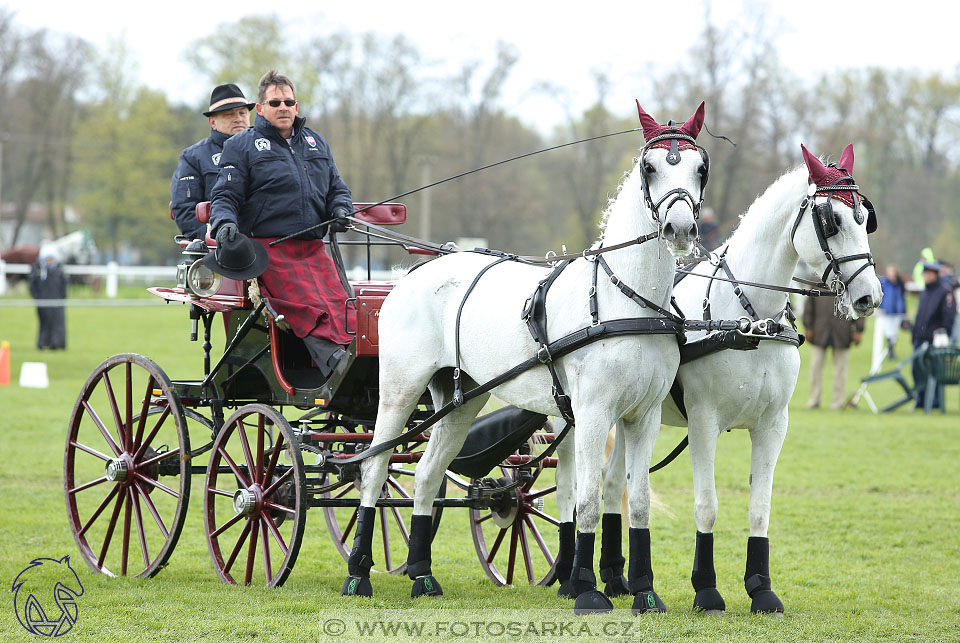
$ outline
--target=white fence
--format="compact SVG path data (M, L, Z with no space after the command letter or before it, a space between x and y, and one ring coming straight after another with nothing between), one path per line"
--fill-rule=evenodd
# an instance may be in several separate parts
M113 261L105 265L64 265L66 275L85 275L104 278L104 292L107 299L116 299L119 282L136 280L152 286L164 286L173 287L176 283L176 266L122 266ZM29 264L12 264L0 260L0 296L6 293L8 275L28 275L33 267ZM388 270L373 270L370 276L375 280L397 280L401 274ZM348 271L348 277L352 280L362 280L367 278L367 272L365 267L356 266Z

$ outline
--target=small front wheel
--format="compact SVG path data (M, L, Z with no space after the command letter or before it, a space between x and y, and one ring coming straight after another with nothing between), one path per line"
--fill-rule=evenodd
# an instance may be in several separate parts
M305 474L298 442L288 422L277 410L262 404L250 404L239 409L226 421L214 442L204 488L204 529L215 570L223 583L249 585L260 575L267 587L282 586L292 570L302 542L307 504Z

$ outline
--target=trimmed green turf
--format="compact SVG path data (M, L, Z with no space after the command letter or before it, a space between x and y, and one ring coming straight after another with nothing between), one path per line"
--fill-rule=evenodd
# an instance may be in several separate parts
M406 577L374 576L375 599L348 600L338 596L346 565L331 543L320 509L309 510L303 547L290 579L282 589L224 587L212 569L200 518L200 477L194 477L190 516L169 566L151 580L112 579L92 573L81 559L67 525L62 488L63 451L67 419L83 382L101 360L118 352L140 352L157 362L172 378L185 379L202 374L201 345L189 343L186 308L174 305L148 308L72 308L67 311L68 350L52 353L35 351L36 316L31 308L0 308L0 338L12 342L13 385L0 388L0 455L0 578L9 584L33 558L70 556L84 586L77 624L64 641L312 641L334 639L322 631L339 616L349 628L340 639L355 639L354 620L411 622L448 622L483 619L487 626L480 638L531 639L534 634L497 636L489 624L520 619L525 623L564 618L572 623L563 636L589 625L594 636L568 636L569 640L709 641L960 641L960 539L960 393L948 390L948 413L925 415L906 406L891 414L873 415L866 409L804 411L809 377L804 367L791 409L791 426L776 473L770 533L773 586L786 605L787 616L780 620L752 617L742 583L747 527L749 437L739 430L721 436L716 465L720 515L715 532L718 585L728 604L727 617L717 619L691 613L690 573L695 531L692 515L691 474L686 456L652 477L654 490L667 509L654 512L651 525L657 590L671 611L664 615L636 619L629 614L629 599L615 599L618 611L609 616L573 619L569 602L556 598L555 588L493 586L481 569L469 534L466 510L447 509L434 546L434 571L446 591L443 599L411 601ZM47 390L21 388L15 384L23 361L45 361L52 383ZM16 622L11 593L0 608L0 640L36 640ZM848 388L852 392L870 364L868 345L853 350ZM668 452L683 435L680 429L664 428L655 457ZM896 397L896 389L879 386L869 388L878 403ZM898 351L908 354L908 339L903 333ZM557 640L564 637L547 633L535 640ZM366 640L404 637L379 634ZM829 372L823 389L831 390ZM601 628L621 622L621 629Z

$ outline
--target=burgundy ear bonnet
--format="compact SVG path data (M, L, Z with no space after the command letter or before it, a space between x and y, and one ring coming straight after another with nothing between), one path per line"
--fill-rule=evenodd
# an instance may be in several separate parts
M647 143L659 135L673 131L677 131L690 137L696 139L704 123L705 106L703 101L693 115L680 127L660 125L656 120L644 111L637 99L638 114L644 137ZM650 148L670 148L671 141L668 139L653 143ZM678 150L695 149L696 145L688 141L680 140Z
M873 233L877 228L877 220L874 206L869 200L857 191L850 190L830 191L830 186L839 184L856 185L852 175L854 163L854 152L852 143L847 145L841 155L840 161L836 164L825 165L801 143L801 149L805 164L808 170L808 177L810 182L818 187L815 196L824 196L839 200L859 213L858 197L862 201L867 211L867 233ZM862 218L857 220L862 223Z

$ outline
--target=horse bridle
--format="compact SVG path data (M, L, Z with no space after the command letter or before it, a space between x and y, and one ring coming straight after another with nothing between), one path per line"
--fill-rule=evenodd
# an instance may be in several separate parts
M668 200L665 213L679 201L689 204L695 219L699 219L700 210L704 199L704 192L709 174L709 156L705 148L699 145L693 137L685 134L670 120L669 125L671 129L650 139L641 150L639 161L641 176L641 185L644 199L647 207L660 227L661 221L660 208ZM645 169L646 162L645 157L649 150L657 144L666 140L670 140L670 146L667 152L666 161L673 166L680 162L680 154L679 145L681 141L692 144L700 153L704 166L701 176L700 199L696 200L692 194L684 188L675 188L667 192L654 204L649 189L649 177Z
M821 277L822 283L828 284L837 296L837 305L840 306L840 297L852 281L866 268L876 264L870 252L836 257L829 248L828 239L839 233L841 220L839 214L834 211L831 202L834 197L843 200L833 192L848 193L854 209L854 220L858 225L863 223L864 218L860 203L861 199L867 211L867 234L874 232L877 227L875 210L871 202L859 194L859 188L846 170L841 170L847 174L838 178L830 185L821 186L812 181L808 188L808 193L801 202L799 211L791 231L791 243L795 246L795 235L805 211L813 203L812 216L815 233L828 264ZM841 271L841 264L862 259L864 263L846 279ZM816 196L826 196L825 201L821 203L812 202ZM836 275L831 283L827 281L832 271ZM837 167L833 163L827 167Z

